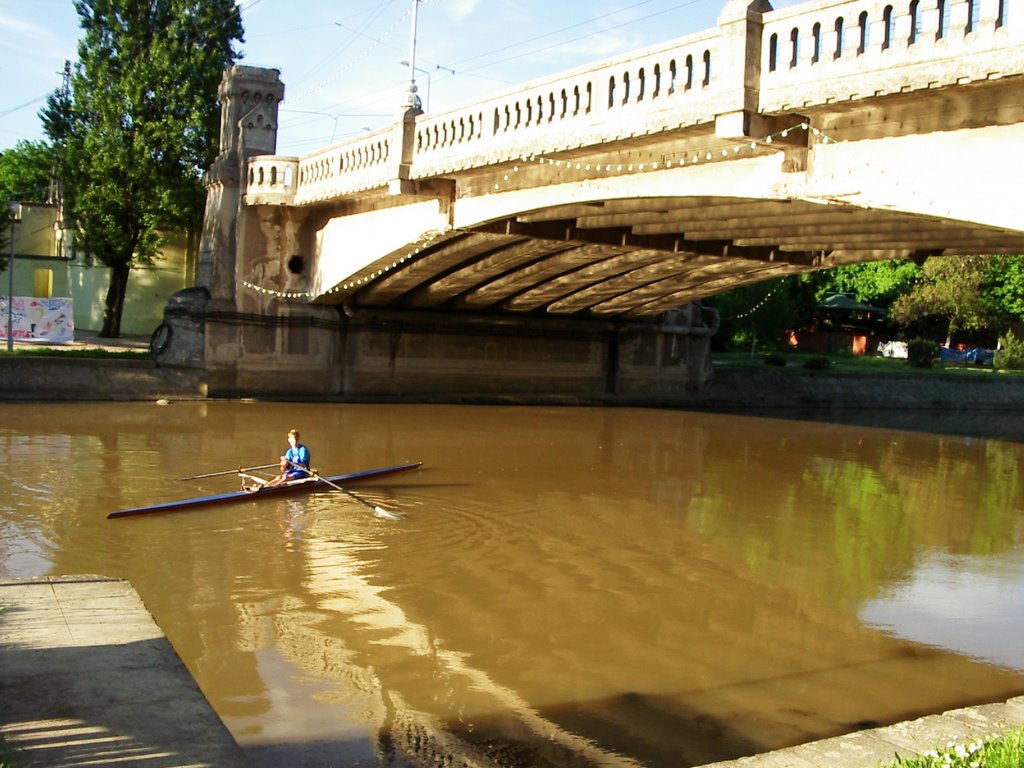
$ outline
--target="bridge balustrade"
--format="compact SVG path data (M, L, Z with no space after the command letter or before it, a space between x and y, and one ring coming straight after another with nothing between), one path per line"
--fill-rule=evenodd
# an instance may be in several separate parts
M628 136L655 132L713 120L720 93L715 87L714 63L720 51L718 31L714 30L682 38L593 67L582 68L512 90L462 108L417 118L414 151L413 175L427 177L495 163L513 161L524 156L594 145Z
M778 112L891 93L904 92L1021 73L1024 36L1024 0L841 0L794 6L765 14L760 77L760 109L765 112Z
M295 190L299 163L298 158L281 156L267 155L254 158L249 161L246 193L249 204L288 204L292 201Z
M298 172L300 193L296 203L305 203L332 199L340 195L387 185L396 173L392 164L392 137L393 128L389 127L319 151L303 157L299 162Z
M256 158L250 163L249 197L292 195L292 204L314 203L388 185L398 177L401 163L413 179L425 179L542 155L610 144L630 138L715 122L716 117L746 107L744 66L757 69L757 109L764 114L786 113L858 99L1024 74L1024 0L818 0L763 14L761 25L751 24L746 34L762 34L760 61L742 61L747 45L725 26L679 38L604 62L547 78L439 114L424 114L300 158L286 187L276 187L268 180L280 158ZM412 125L411 139L403 130Z

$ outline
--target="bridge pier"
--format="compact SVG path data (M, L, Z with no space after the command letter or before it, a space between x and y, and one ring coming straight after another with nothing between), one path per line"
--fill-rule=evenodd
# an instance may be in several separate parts
M343 393L355 396L381 395L462 399L511 397L521 399L552 397L637 402L652 398L682 397L702 390L710 376L708 342L716 325L706 325L696 306L673 318L671 323L627 324L548 318L494 318L479 316L384 312L360 313L347 321L339 367Z
M700 392L711 378L709 340L718 323L694 305L664 323L628 324L546 318L511 318L386 311L359 312L352 318L340 313L333 320L304 308L279 306L277 314L220 316L215 311L206 316L207 382L211 397L263 396L474 401L559 399L615 403L676 402Z

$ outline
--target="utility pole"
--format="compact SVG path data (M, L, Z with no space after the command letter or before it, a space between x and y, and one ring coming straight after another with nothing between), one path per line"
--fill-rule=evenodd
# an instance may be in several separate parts
M59 217L62 217L62 180L57 163L63 163L63 152L66 148L66 138L65 145L62 149L61 157L54 157L54 161L51 167L51 176L47 202L51 204L57 203ZM56 73L62 76L61 95L61 102L66 105L70 103L70 89L71 67L70 61L66 59L62 72Z
M15 225L20 222L21 207L19 202L11 201L9 205L9 225L10 253L8 266L7 329L7 353L14 353L13 321L14 278L15 240Z
M406 104L404 105L406 109L420 109L422 104L421 100L417 94L417 88L415 80L415 74L416 70L415 61L417 30L417 22L418 6L421 0L412 0L411 17L411 30L408 62L409 82L409 90Z

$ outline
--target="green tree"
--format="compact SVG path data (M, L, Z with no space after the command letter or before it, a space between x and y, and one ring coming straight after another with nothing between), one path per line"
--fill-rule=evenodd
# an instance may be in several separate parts
M799 276L787 276L731 289L706 300L707 304L719 310L721 321L720 330L713 342L722 347L755 348L759 346L774 346L783 341L787 330L796 327L804 317L809 315L814 302L813 283L801 280Z
M947 346L957 332L986 329L994 322L996 312L990 293L992 274L991 256L951 256L947 257L930 257L924 263L918 280L909 292L899 297L892 306L891 317L897 322L904 325L931 316L943 317L947 324Z
M78 60L69 74L68 86L52 93L42 114L44 128L60 152L63 169L65 216L77 226L79 245L111 270L101 337L118 337L130 269L135 262L151 262L160 246L160 230L199 228L205 203L201 175L214 158L219 126L217 90L223 71L239 56L232 45L243 38L241 19L235 0L74 0L83 32L78 48Z
M1024 255L997 255L990 258L989 279L991 286L991 294L995 307L1007 320L1018 321L1024 320Z
M53 148L46 142L19 141L13 148L4 151L0 156L0 201L5 207L9 201L30 202L46 202L52 200L55 193L53 186L56 158Z
M0 153L0 225L0 251L0 268L7 269L11 230L10 223L11 217L8 206L8 202L45 202L52 201L56 192L54 185L56 155L52 147L44 142L19 141L14 147Z
M819 278L816 291L816 297L819 301L829 294L840 293L852 294L858 301L877 306L888 307L900 296L909 291L920 272L919 267L912 262L904 260L890 260L847 265L823 272L815 273Z

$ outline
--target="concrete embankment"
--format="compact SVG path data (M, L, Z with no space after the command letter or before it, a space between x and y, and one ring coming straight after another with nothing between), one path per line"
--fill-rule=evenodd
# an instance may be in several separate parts
M966 746L977 739L1005 733L1024 724L1024 695L1004 702L964 708L876 729L867 730L730 761L714 763L700 768L873 768L890 764L896 756L911 757L933 749L944 749L950 743Z
M1024 410L1024 378L988 371L962 375L917 373L883 375L799 370L770 367L716 367L713 380L705 392L694 397L694 404L704 408L723 409L759 408L768 409L874 408L928 410Z
M613 395L576 401L570 397L516 395L507 397L453 396L428 398L434 402L567 403L604 405L646 405L732 411L756 409L779 410L866 409L953 411L1024 411L1024 378L987 371L973 375L883 374L839 373L763 367L715 366L714 377L704 392L623 398ZM31 356L0 357L0 400L140 400L205 398L207 394L205 375L201 370L160 366L152 361ZM420 400L391 394L380 399L395 402ZM341 396L326 399L341 402L347 399Z
M243 768L244 756L129 583L97 576L0 580L0 733L25 764L39 767L108 764L172 768L208 766L215 768Z
M206 397L205 377L202 371L179 368L164 368L151 361L34 356L0 357L0 400L31 401L126 400L187 399Z

